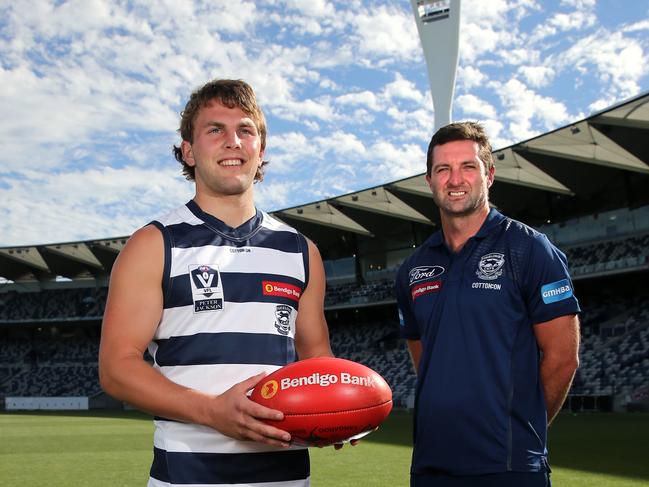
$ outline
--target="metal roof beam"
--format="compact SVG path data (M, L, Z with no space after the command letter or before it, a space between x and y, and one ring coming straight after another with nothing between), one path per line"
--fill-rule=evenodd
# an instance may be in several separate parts
M383 186L335 198L336 202L342 205L370 212L413 221L430 225L434 224L427 217L404 202L388 191Z
M609 138L587 122L583 121L513 147L515 149L520 148L530 152L608 167L649 174L649 166Z
M92 252L85 242L80 242L78 243L67 244L49 245L45 246L46 249L51 252L61 256L92 267L103 270L104 268L102 264Z
M603 115L597 117L590 120L591 123L616 126L627 128L635 128L640 129L649 130L649 120L641 120L635 119L614 117L610 116Z
M507 148L493 153L496 168L495 179L501 181L562 194L573 195L574 193L564 185L534 165L526 159L522 155L517 153L510 148Z
M49 273L51 272L49 267L36 247L23 247L19 248L4 248L0 249L0 255L4 256L33 268Z
M432 194L429 186L425 179L425 173L409 178L394 182L388 185L388 187L396 188L397 190L420 196L423 196L432 199Z
M363 235L372 236L371 232L355 221L344 214L326 201L283 210L276 212L280 218L283 215L299 220L356 233Z

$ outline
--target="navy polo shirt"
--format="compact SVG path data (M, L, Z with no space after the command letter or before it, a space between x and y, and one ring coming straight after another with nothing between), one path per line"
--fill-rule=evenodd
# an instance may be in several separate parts
M446 245L441 231L435 233L402 264L397 274L396 287L402 338L421 340L423 350L420 362L416 395L415 430L412 473L422 473L438 471L456 475L472 475L510 471L542 472L547 470L546 411L539 371L540 355L532 325L580 311L569 275L565 256L543 234L492 209L478 233L467 241L458 253L451 252Z

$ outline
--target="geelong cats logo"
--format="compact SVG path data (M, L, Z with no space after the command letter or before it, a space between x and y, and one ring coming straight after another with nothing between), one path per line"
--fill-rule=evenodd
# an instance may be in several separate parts
M501 276L503 271L502 268L505 261L503 253L490 253L482 256L478 264L478 268L476 274L480 279L487 280L494 280Z

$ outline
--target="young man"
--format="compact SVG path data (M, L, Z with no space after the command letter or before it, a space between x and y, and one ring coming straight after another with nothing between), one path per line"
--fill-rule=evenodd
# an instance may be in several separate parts
M101 387L113 396L155 415L154 457L148 486L195 485L308 486L309 462L307 450L289 447L290 434L261 422L267 419L281 419L283 413L260 406L246 396L264 375L298 359L332 355L323 310L325 282L323 263L315 245L290 227L255 208L252 183L263 178L266 124L251 87L241 80L215 80L193 93L182 114L180 130L183 143L173 149L186 177L195 182L195 197L185 205L135 232L114 263L103 325L99 360ZM153 367L142 358L147 348L153 358Z
M572 288L565 256L542 234L489 208L488 195L495 173L489 141L481 125L467 122L444 126L433 136L428 149L426 178L441 216L441 230L435 233L401 265L397 275L396 286L402 337L406 339L418 375L411 486L521 487L550 485L546 443L547 426L563 405L578 363L579 328L577 314L580 310Z

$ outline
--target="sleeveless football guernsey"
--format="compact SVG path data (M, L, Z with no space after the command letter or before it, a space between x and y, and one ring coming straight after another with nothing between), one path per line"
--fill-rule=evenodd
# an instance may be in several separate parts
M165 251L164 274L162 285L164 299L162 317L149 348L154 367L169 379L179 384L212 394L222 393L237 383L263 371L269 373L296 360L294 342L296 317L300 297L308 282L308 251L306 239L294 229L258 210L253 218L235 229L201 210L194 201L190 202L153 223L163 234ZM303 487L309 485L309 459L305 448L282 449L248 441L241 441L228 437L209 427L155 417L154 457L149 480L149 487L165 487L178 485L207 486Z

